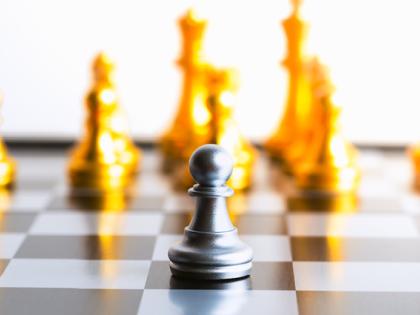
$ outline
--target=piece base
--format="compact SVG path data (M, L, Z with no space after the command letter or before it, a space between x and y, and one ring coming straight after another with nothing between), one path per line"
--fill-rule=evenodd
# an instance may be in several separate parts
M70 169L68 174L69 182L70 186L76 189L80 188L87 189L92 189L100 191L108 191L118 189L122 189L128 187L135 182L138 173L137 169L133 167L129 167L119 174L115 175L110 172L108 167L99 168L90 170L82 169Z
M207 280L223 280L243 278L249 276L251 271L252 265L252 261L245 263L236 265L218 266L203 265L183 264L177 263L170 261L170 267L171 271L174 276L182 278L194 279Z

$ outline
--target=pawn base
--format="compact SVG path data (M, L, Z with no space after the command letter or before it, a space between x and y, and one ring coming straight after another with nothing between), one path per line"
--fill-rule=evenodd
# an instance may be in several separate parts
M187 227L183 241L170 248L168 255L170 260L170 268L173 275L180 277L192 279L213 280L223 280L240 278L249 276L252 265L252 251L250 247L241 241L237 235L237 229L225 232L213 233L205 233L192 230Z
M110 167L98 169L93 171L84 169L80 170L71 169L69 172L69 180L72 187L83 188L89 188L104 191L126 188L132 184L137 174L137 172L129 170L125 170L120 166L118 166L122 171L117 174L113 174Z
M246 277L250 275L250 271L252 267L252 262L250 262L238 265L226 266L199 265L193 265L170 262L170 268L173 275L177 277L192 279L205 280L219 280L236 279Z
M296 183L299 188L306 191L313 191L335 193L350 193L356 191L360 180L360 174L358 169L354 167L343 167L345 168L317 169L304 172L297 172L296 177Z

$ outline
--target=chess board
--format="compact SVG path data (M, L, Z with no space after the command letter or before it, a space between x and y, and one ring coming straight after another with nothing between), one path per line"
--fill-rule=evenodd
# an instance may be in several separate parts
M254 250L254 263L251 277L235 281L213 282L193 282L170 277L167 254L168 247L179 239L190 218L194 203L186 193L175 191L170 179L159 171L161 157L152 149L144 150L142 169L137 185L129 195L110 195L105 198L88 191L68 192L65 175L66 150L32 150L23 148L11 150L19 165L17 188L11 195L1 193L0 234L0 315L51 314L114 314L123 315L230 314L252 315L259 314L307 315L420 314L420 198L410 190L411 171L409 163L402 152L361 151L363 175L356 211L333 212L309 206L289 210L289 197L271 177L276 173L274 167L261 154L255 174L255 185L252 190L229 201L231 216L241 236Z

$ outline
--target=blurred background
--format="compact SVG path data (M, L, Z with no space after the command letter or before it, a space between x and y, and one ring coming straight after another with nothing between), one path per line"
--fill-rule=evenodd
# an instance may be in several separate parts
M92 57L100 50L108 51L117 63L117 81L121 103L128 115L133 136L137 141L153 141L168 127L177 109L182 77L176 63L180 48L180 36L177 20L189 7L194 7L200 16L208 20L208 30L205 43L207 60L218 65L235 67L240 71L241 83L237 99L236 116L242 132L255 142L263 141L278 124L284 107L287 83L286 73L280 64L285 52L284 34L279 22L289 15L290 5L287 0L248 1L232 0L195 1L179 0L130 1L126 0L55 1L51 0L1 0L0 6L0 89L4 95L1 132L8 140L24 140L67 141L76 139L80 133L84 116L83 99L90 83L90 65ZM318 55L330 68L336 88L335 100L344 106L343 119L344 129L349 139L358 144L377 145L403 145L420 139L420 53L418 3L412 0L306 0L303 7L303 17L310 24L309 51Z

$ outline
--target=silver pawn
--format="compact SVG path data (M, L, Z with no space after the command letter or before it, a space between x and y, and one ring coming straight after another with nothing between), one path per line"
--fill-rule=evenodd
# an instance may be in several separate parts
M170 268L173 275L187 278L213 280L234 279L249 276L252 265L252 249L240 240L237 234L237 230L232 224L227 211L225 198L233 195L233 190L225 185L233 170L233 159L227 151L218 145L209 144L200 147L192 155L189 162L190 172L197 184L188 190L189 195L196 197L196 211L189 225L185 228L183 240L169 249Z

